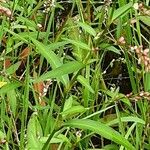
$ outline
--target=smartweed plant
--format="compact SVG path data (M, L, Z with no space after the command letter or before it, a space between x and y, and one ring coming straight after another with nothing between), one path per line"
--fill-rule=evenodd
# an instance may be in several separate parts
M150 32L150 17L149 0L142 1L134 0L129 1L125 0L82 0L68 0L64 1L56 0L0 0L0 104L0 149L13 150L49 150L93 150L97 149L112 150L150 150L150 103L150 58L149 54L150 40L149 36Z

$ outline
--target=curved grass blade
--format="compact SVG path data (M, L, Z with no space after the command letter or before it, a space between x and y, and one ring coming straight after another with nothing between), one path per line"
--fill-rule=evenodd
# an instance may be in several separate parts
M92 93L94 94L94 90L93 89L88 82L88 80L82 76L80 74L77 78L78 81L84 86Z
M115 142L118 144L122 145L128 149L132 150L136 150L135 149L132 144L116 131L108 126L100 122L87 119L74 119L69 121L63 124L66 126L68 126L82 129L89 130L98 134L105 138Z
M126 13L126 12L132 8L133 4L132 2L129 3L121 7L114 11L112 18L112 22L118 18Z
M96 35L96 31L89 25L85 23L79 22L77 24L88 33L93 36L95 37Z
M128 117L121 117L121 121L124 122L134 122L142 124L145 124L145 121L137 117L130 116ZM111 126L120 122L119 121L118 119L115 119L106 124L109 126Z
M91 50L90 46L87 45L87 44L80 41L73 40L65 38L62 39L66 41L67 41L67 42L79 47L79 48L87 50Z

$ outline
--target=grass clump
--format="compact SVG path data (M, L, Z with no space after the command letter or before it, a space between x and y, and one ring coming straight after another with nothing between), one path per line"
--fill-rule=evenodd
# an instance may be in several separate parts
M85 150L90 149L121 150L125 149L127 150L150 149L149 124L149 101L150 83L149 64L150 60L149 55L149 34L150 18L149 1L133 1L129 2L125 0L110 1L82 0L63 1L49 0L39 1L33 0L29 1L19 0L12 0L8 1L0 1L0 49L1 53L0 58L0 140L0 148L9 150L14 149L36 149L40 150L53 149L63 150L78 149Z

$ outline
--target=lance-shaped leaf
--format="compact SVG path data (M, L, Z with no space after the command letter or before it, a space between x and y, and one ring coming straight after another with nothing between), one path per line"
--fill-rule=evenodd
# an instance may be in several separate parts
M86 130L89 130L98 134L105 138L115 142L118 144L122 145L128 149L132 150L136 150L135 149L131 143L126 139L121 134L110 127L100 122L91 120L89 119L74 119L69 121L63 124L66 126L73 127Z
M45 45L38 41L30 37L30 38L34 44L35 44L37 48L39 53L44 57L45 57L47 61L51 64L52 68L54 69L62 65L62 64L59 57L51 50L51 46L50 44L47 48ZM69 77L66 75L62 76L58 76L60 77L60 82L61 80L66 86L69 81ZM52 49L54 45L52 43Z
M37 79L36 78L36 82L43 81L47 79L53 78L57 78L62 76L65 75L75 72L83 68L85 65L77 61L73 61L69 62L65 64L64 64L61 66L46 73L42 75Z

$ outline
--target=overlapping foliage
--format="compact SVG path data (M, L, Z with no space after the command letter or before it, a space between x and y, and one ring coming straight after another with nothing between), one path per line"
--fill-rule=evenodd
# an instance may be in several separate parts
M107 0L102 1L90 0L81 1L81 0L60 1L54 0L16 0L4 1L0 0L0 5L0 49L1 53L0 60L0 142L0 148L9 150L14 149L40 150L53 149L63 150L78 149L85 150L89 149L120 150L126 149L127 150L150 149L149 104L150 97L149 50L149 35L150 19L149 0L141 2L137 0L130 1L124 0L111 1Z

